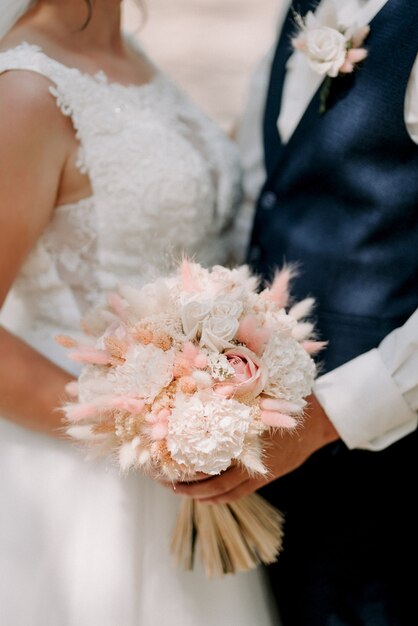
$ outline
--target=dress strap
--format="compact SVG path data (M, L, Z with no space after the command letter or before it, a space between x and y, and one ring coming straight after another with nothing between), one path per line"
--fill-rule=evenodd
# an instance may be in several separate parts
M56 100L57 105L64 115L71 118L76 137L80 144L80 148L77 165L82 173L89 173L85 158L84 141L81 130L82 118L82 108L78 101L77 94L82 93L83 89L79 82L86 78L78 69L68 67L46 55L38 45L23 43L15 47L0 53L0 74L8 71L19 70L34 72L48 79L51 83L48 91Z

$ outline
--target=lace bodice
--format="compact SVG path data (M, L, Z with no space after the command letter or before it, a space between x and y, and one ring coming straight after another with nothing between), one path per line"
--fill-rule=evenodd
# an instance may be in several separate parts
M0 73L11 69L32 70L51 80L50 91L64 115L70 116L80 144L78 166L89 176L93 192L91 197L71 205L57 207L51 221L27 259L14 285L13 292L29 311L31 327L77 328L81 315L120 282L143 282L167 270L170 264L184 253L195 256L205 264L224 262L225 251L221 235L233 216L240 198L240 172L235 149L219 129L196 108L182 92L157 69L151 82L142 86L110 83L102 71L93 76L65 66L49 57L37 46L23 44L0 54Z

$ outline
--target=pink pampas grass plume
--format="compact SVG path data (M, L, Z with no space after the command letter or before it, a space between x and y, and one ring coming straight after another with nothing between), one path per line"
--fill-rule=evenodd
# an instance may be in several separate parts
M188 259L184 258L181 265L181 275L183 287L183 290L187 292L200 291L200 288L193 276L192 267Z
M247 315L241 320L235 339L246 346L258 356L262 353L269 338L270 334L269 330L265 328L259 328L255 317L251 315Z
M110 401L111 407L119 409L124 410L132 414L140 414L145 407L145 401L141 399L131 398L122 396L120 397L114 398Z
M298 414L302 412L306 402L300 403L293 403L285 400L274 398L267 397L263 397L260 402L260 408L267 411L273 411L281 413L290 414Z
M181 353L183 358L188 361L191 367L195 367L198 369L204 369L207 365L207 358L205 354L200 350L198 346L194 345L191 341L187 341L184 345Z
M276 274L270 288L265 290L263 293L263 297L275 303L280 308L285 308L288 304L290 295L289 292L289 286L290 282L296 275L296 268L290 266L286 266Z
M261 419L265 425L275 428L293 429L297 426L298 422L294 417L274 411L261 411Z
M313 355L317 354L325 348L328 344L328 342L324 341L304 341L301 346L305 349L308 354Z
M68 358L73 361L80 363L86 364L101 365L108 365L111 361L111 356L105 351L100 350L96 350L92 348L85 348L79 347L79 349L68 354Z
M77 346L77 342L75 340L68 336L64 335L57 335L54 339L56 343L65 348L74 348Z
M65 414L67 419L72 422L77 422L89 419L97 418L100 413L100 409L97 405L93 404L86 404L88 403L65 407Z
M127 322L129 321L129 316L128 312L129 306L127 302L120 295L116 293L110 293L107 297L108 303L114 312L122 321Z
M303 323L298 323L292 330L292 337L298 341L301 341L308 338L312 334L314 327L312 323L307 322Z
M307 298L291 307L288 313L292 317L297 320L303 319L309 316L311 313L315 302L313 298Z

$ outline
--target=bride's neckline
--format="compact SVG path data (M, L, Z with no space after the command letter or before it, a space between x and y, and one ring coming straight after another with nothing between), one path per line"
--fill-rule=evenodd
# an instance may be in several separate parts
M20 50L20 49L27 50L40 54L51 62L67 71L71 72L84 79L92 81L99 85L105 85L111 88L115 88L130 91L136 91L141 92L153 87L160 81L162 75L159 69L152 64L153 73L150 79L146 82L138 84L136 83L124 83L110 79L105 71L101 69L94 73L84 71L78 67L67 65L46 53L40 45L23 41L12 48L0 52L8 52ZM143 52L135 40L132 43L136 53L145 56Z

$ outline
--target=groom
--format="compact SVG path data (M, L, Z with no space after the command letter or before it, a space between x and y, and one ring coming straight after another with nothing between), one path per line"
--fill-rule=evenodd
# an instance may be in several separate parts
M335 26L369 25L370 31L364 43L368 56L352 72L325 79L319 72L323 44L328 62L339 41L337 30L310 34L316 49L301 45L295 52L290 41L295 35L294 9L303 16L317 8L318 0L297 0L284 20L272 67L264 118L264 148L267 177L258 202L250 250L250 261L256 271L268 278L283 261L299 263L300 273L294 284L295 299L315 296L318 334L330 343L321 360L323 375L318 379L306 423L297 436L274 435L270 449L270 483L263 491L286 515L284 551L276 565L270 568L270 577L284 626L402 626L418 624L415 580L406 571L416 572L418 519L416 513L418 374L418 129L418 3L401 0L343 0L334 3L338 13ZM182 490L186 493L222 503L252 492L268 481L249 478L240 468ZM316 16L330 27L328 11L333 0L321 0Z

